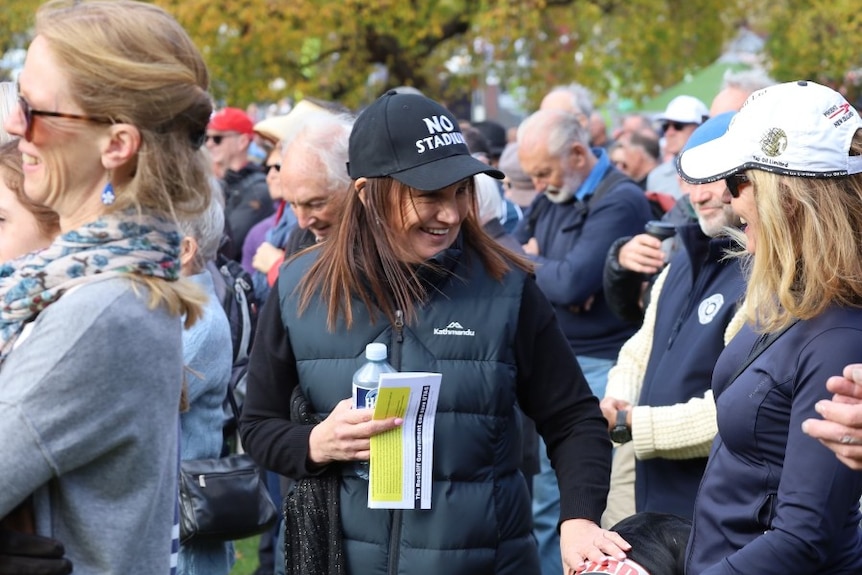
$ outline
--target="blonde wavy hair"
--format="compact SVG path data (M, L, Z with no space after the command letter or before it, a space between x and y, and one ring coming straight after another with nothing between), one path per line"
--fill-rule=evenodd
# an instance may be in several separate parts
M167 217L175 221L180 217L195 217L209 206L211 168L209 158L202 145L213 104L208 93L209 77L203 58L183 28L166 11L154 5L132 0L53 0L41 6L36 15L35 35L45 39L58 63L65 71L70 84L69 91L85 114L135 126L141 133L140 147L131 164L131 177L126 181L115 183L116 201L109 209L118 212L133 208L139 212ZM134 280L150 288L150 305L164 303L173 314L186 313L188 323L194 323L206 296L185 281L173 282L133 276ZM55 194L64 188L60 177L49 183Z
M822 313L831 305L862 307L862 174L843 177L822 179L785 176L758 170L745 172L752 183L759 222L756 238L756 254L750 257L743 253L736 254L747 259L748 282L745 306L747 318L760 332L772 332L786 327L795 319L810 319ZM851 155L862 155L862 129L855 134L850 151ZM744 246L745 236L737 235Z

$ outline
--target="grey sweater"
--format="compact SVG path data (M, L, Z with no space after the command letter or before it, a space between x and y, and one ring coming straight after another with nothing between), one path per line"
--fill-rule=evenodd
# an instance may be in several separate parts
M169 316L164 309L148 310L146 288L136 286L137 295L129 280L116 278L75 288L40 314L0 370L0 517L33 492L38 533L61 540L77 575L114 573L166 575L170 570L171 534L177 485L178 409L183 367L180 318Z

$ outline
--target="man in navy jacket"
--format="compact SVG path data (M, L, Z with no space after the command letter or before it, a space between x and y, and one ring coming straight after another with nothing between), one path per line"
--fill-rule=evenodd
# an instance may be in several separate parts
M738 310L738 304L744 293L744 281L738 261L725 257L734 241L723 233L725 228L739 226L739 219L722 199L726 191L724 180L705 184L683 184L697 215L698 224L681 224L676 228L682 247L656 282L647 316L641 329L622 349L616 367L611 371L606 395L601 405L615 441L622 443L632 440L637 461L634 477L636 510L675 514L691 520L696 493L716 430L714 401L710 389L713 368L725 345L728 327ZM695 145L717 138L726 131L734 112L728 112L707 121L692 134L690 141ZM632 457L632 451L622 448L615 453L615 480L611 496L630 499L631 477L621 478L620 469L626 467L625 454ZM742 324L739 317L734 323L737 329ZM654 257L662 257L656 245Z
M604 259L612 243L619 237L640 233L651 216L650 205L640 187L614 168L603 150L589 148L589 135L576 115L560 110L540 110L526 119L518 130L518 154L521 165L539 193L532 203L527 216L513 233L537 264L536 274L537 284L553 305L559 322L595 395L602 398L608 373L623 343L635 332L636 326L615 316L605 302L602 289ZM544 573L558 573L562 571L559 558L559 541L556 531L559 514L559 491L543 445L540 445L541 473L534 478L534 521Z

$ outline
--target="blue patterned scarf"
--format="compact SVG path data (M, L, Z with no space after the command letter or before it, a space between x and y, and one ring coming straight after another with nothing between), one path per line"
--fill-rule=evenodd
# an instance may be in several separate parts
M0 265L0 365L4 361L25 325L71 288L95 281L131 274L175 280L180 276L180 247L182 237L174 222L157 217L127 212L102 216L97 220L61 235L46 249L26 255Z

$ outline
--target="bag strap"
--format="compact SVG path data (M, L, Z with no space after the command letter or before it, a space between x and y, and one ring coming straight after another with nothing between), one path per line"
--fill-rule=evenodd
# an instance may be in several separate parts
M628 180L635 184L629 177L612 167L610 167L607 171L605 175L599 183L593 193L586 202L587 208L591 207L596 202L616 185Z
M799 321L795 318L789 325L775 332L764 334L758 338L745 360L740 365L734 373L729 379L727 384L728 386L756 359L783 334Z
M229 383L226 395L231 407L231 411L233 412L234 420L238 427L240 416L240 411L236 399L234 395L234 391L231 385Z

